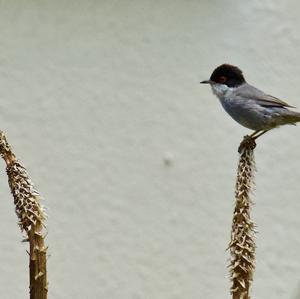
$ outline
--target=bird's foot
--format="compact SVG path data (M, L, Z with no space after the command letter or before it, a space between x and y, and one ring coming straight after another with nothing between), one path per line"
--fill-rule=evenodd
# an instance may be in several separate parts
M238 151L240 154L244 151L243 150L251 148L249 149L253 150L256 146L255 138L251 137L253 136L246 135L242 141L239 146Z

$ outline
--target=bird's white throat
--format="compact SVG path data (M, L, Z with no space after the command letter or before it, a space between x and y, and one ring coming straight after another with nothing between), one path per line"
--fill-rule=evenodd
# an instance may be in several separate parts
M211 85L212 91L216 96L220 98L220 97L224 97L227 93L232 91L232 88L227 86L228 85L216 83Z

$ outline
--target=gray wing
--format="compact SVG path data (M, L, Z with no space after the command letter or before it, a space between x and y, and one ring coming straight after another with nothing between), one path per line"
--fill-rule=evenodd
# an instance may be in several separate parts
M260 90L248 84L245 84L238 88L236 95L246 99L251 99L255 100L258 104L264 107L287 107L294 108L296 107L292 106L285 102L277 98L270 95L266 94Z

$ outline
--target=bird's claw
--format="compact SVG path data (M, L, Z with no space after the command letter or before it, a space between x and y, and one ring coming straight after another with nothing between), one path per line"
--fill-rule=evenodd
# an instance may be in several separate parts
M253 136L246 135L242 141L239 146L238 151L241 154L242 153L244 149L249 149L249 147L252 151L256 146L255 138L251 137Z

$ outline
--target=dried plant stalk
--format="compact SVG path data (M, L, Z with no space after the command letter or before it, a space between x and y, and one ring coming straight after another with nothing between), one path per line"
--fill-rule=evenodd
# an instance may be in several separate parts
M27 235L30 246L29 254L30 258L29 269L30 267L30 299L46 299L48 291L47 285L46 256L47 249L44 242L45 235L44 230L45 213L40 203L40 197L38 193L35 189L29 177L25 168L18 162L9 145L4 134L0 130L0 153L7 165L6 171L7 171L9 185L13 196L16 211L19 221L19 226Z
M254 224L251 220L250 213L252 203L250 197L251 188L253 184L253 176L255 168L254 153L255 143L253 139L244 139L241 144L239 149L240 155L237 174L236 189L235 198L236 196L236 201L233 218L231 237L231 241L229 247L231 255L230 268L231 279L232 283L231 292L233 299L250 299L249 292L253 278L253 274L255 266L255 237Z

